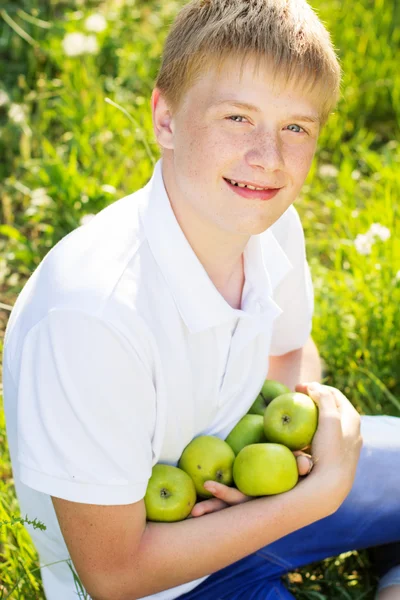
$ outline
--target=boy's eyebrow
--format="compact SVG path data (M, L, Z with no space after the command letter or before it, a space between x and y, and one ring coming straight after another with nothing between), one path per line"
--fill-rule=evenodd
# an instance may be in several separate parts
M229 105L260 113L262 112L258 106L249 103L233 100L225 99L216 102L210 105L210 109L224 104L229 104ZM318 116L310 115L290 115L290 119L294 119L318 124L321 122Z

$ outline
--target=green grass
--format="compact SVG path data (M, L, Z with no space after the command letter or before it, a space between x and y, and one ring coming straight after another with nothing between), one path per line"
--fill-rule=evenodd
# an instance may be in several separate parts
M57 241L79 225L83 216L94 213L147 182L159 153L152 130L149 100L167 28L182 3L174 0L108 0L103 3L67 0L26 0L1 4L0 19L0 303L12 305L28 276ZM400 233L399 229L400 165L400 79L397 72L400 41L400 5L392 0L363 0L349 4L334 0L313 0L312 4L331 32L345 74L341 102L322 133L315 161L296 205L304 224L315 289L316 308L313 335L327 366L327 383L343 390L361 413L400 415L400 382L398 365L400 357ZM22 523L14 488L2 408L0 403L0 598L43 599L36 552ZM372 600L375 581L370 574L367 552L353 552L306 567L288 577L289 587L299 600ZM96 34L99 51L93 55L65 57L62 42L66 33L85 32L84 18L100 11L107 20L107 29ZM374 223L387 227L391 236L384 241L376 237L368 255L359 253L354 243L358 235L366 233ZM0 352L9 311L0 309Z

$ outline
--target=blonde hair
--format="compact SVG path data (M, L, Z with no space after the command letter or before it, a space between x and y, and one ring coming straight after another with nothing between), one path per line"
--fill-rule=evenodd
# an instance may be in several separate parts
M273 83L277 80L285 85L294 84L307 92L317 93L320 104L321 127L325 123L340 98L341 70L329 33L312 9L305 0L192 0L181 9L172 25L166 40L160 69L155 84L163 94L173 112L178 109L187 90L210 68L215 68L219 74L227 58L241 59L241 72L247 58L254 57L257 71L262 62L272 70Z

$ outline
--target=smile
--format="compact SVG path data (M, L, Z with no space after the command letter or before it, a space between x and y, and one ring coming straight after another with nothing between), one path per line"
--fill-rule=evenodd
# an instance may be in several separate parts
M266 201L271 199L277 195L280 192L281 188L255 188L255 186L250 186L246 184L240 184L237 182L223 178L230 190L234 192L235 194L247 199L260 201Z
M246 188L252 190L261 191L266 190L277 189L281 189L279 188L275 188L271 186L258 187L250 184L241 183L231 179L223 178L232 185L234 185L241 188Z

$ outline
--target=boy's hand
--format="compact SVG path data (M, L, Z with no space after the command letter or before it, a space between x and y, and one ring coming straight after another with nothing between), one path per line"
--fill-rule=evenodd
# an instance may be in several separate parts
M214 481L210 481L204 485L209 491L213 493L214 497L200 502L196 503L191 512L190 516L195 517L218 511L229 506L243 503L255 498L245 495L235 488L224 485ZM292 452L296 457L299 474L301 476L307 475L311 470L313 465L311 456L301 451Z
M335 502L338 508L349 493L352 487L362 446L362 437L360 433L361 420L360 415L349 400L337 388L313 382L296 385L295 391L309 395L315 402L319 409L318 428L312 441L311 452L314 464L313 472L310 482L315 481L319 491L325 489L325 496ZM324 485L320 484L324 478Z

